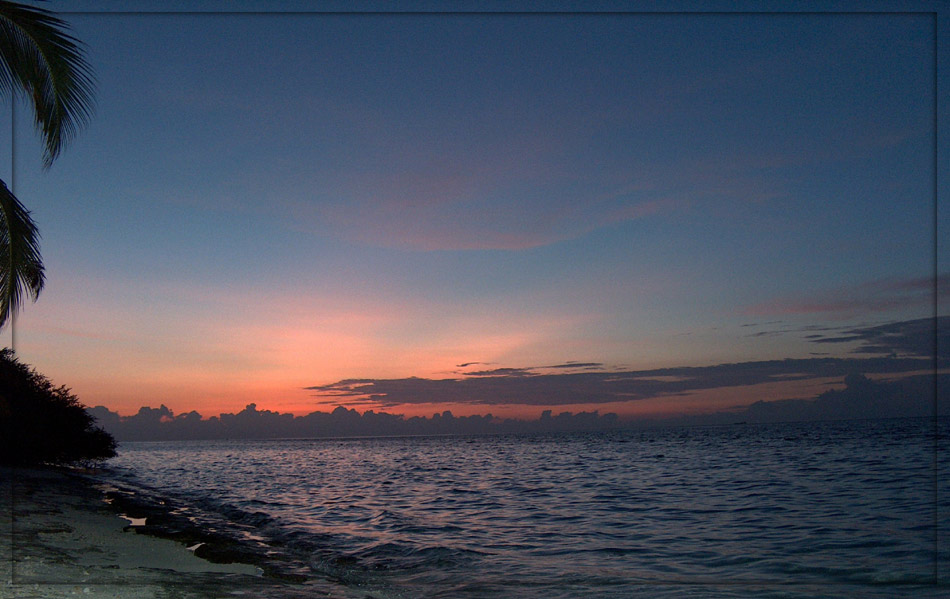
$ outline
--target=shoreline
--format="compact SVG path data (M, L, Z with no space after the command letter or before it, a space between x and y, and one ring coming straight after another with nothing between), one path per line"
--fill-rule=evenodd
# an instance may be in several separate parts
M269 599L328 597L343 599L423 596L486 597L676 597L696 594L724 598L861 596L885 598L929 596L947 591L947 582L931 574L947 561L937 542L945 530L920 517L929 482L930 429L922 425L881 426L871 437L863 424L818 431L804 423L787 429L711 431L709 435L663 433L623 438L602 437L594 446L589 438L502 441L456 448L439 440L335 445L330 452L304 443L291 452L277 443L266 452L239 442L204 453L190 443L162 451L130 452L114 466L90 471L57 469L0 469L0 598L74 597L193 598L248 596ZM594 491L611 502L600 518L580 512ZM684 510L681 506L708 489L719 510ZM805 508L815 496L813 484L838 480L818 498L828 504L814 517ZM735 468L707 468L706 449L713 460L728 456ZM349 537L347 523L371 523L371 531ZM325 519L326 528L309 528L297 516ZM671 484L654 485L674 469L680 474ZM774 472L786 483L780 487L758 472ZM726 492L740 475L749 478L737 492ZM590 470L580 454L597 459L598 471ZM559 480L567 493L544 495ZM452 521L429 517L455 509ZM790 529L770 524L796 518ZM507 470L515 451L520 457L516 469ZM561 498L573 508L558 512ZM804 457L803 466L782 466ZM171 561L155 547L175 553ZM695 528L707 534L687 536Z
M165 499L142 496L96 479L95 474L56 468L3 468L0 473L0 573L3 596L44 599L74 596L143 599L173 596L199 599L247 594L255 596L312 596L301 577L282 575L264 556L221 534L202 530L172 513L172 507Z

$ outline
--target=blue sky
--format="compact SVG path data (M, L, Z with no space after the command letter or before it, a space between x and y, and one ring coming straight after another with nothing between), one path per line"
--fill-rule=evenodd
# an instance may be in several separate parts
M41 153L24 104L18 105L15 190L40 224L49 283L40 300L19 316L16 347L22 358L77 391L84 402L130 412L146 404L210 412L239 409L248 401L301 414L321 400L306 389L348 379L458 378L460 363L477 362L496 368L533 368L575 361L631 370L804 357L827 350L806 337L805 327L874 327L933 314L925 280L934 273L934 20L928 14L155 14L116 14L90 2L90 11L66 14L98 75L97 112L91 123L49 171L41 171ZM856 346L837 343L833 355L844 357ZM9 118L0 130L9 139Z

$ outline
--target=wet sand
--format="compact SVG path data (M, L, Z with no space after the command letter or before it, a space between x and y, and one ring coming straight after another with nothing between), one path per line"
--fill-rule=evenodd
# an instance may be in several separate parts
M120 517L122 508L109 504L103 489L97 487L94 480L78 473L56 470L3 468L0 474L0 598L47 598L72 597L150 599L297 595L294 590L281 587L286 583L263 575L263 569L252 563L216 563L197 556L194 543L189 550L187 542L140 534L132 524L141 525L142 519Z

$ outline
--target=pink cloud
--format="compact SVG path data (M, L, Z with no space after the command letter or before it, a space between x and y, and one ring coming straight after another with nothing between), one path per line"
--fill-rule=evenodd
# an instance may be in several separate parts
M415 188L404 186L405 195L399 195L393 190L376 195L368 194L367 199L317 208L298 205L296 211L311 214L310 218L330 223L333 229L347 237L372 245L428 250L527 249L576 238L603 227L676 209L681 204L671 199L634 200L642 186L627 183L599 196L578 196L562 192L541 202L520 200L514 186L507 192L503 184L496 190L462 177L451 177L443 181L430 181ZM538 193L544 194L551 186L542 186Z

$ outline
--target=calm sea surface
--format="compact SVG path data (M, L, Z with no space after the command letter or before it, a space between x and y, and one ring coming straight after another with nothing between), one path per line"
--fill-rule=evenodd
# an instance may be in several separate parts
M336 597L568 598L595 597L929 597L950 595L950 463L947 421L941 421L936 448L933 421L899 420L676 428L641 431L558 435L136 443L123 444L109 474L117 483L179 500L186 515L208 527L241 537L307 580L304 589ZM937 571L942 583L932 586Z

